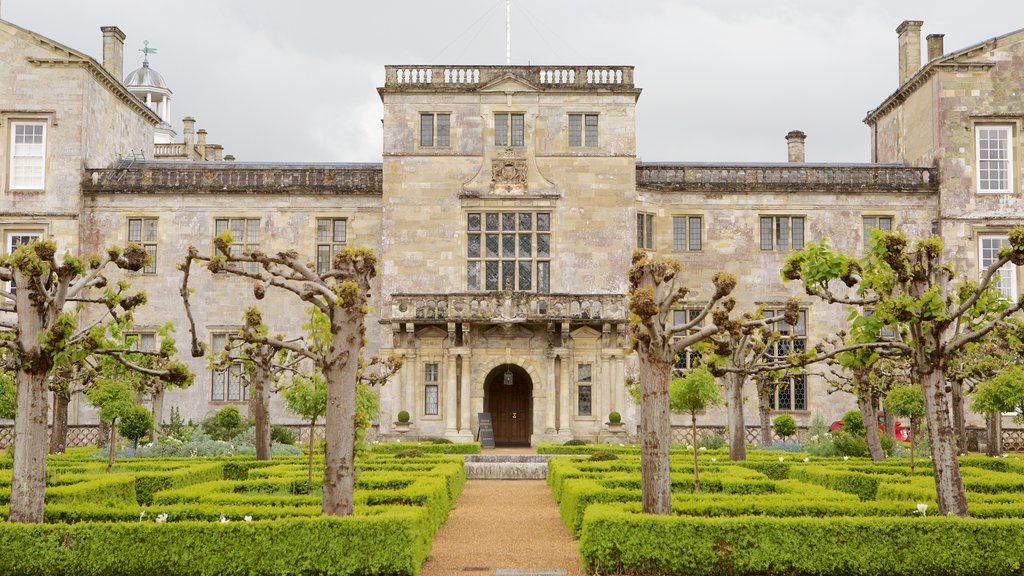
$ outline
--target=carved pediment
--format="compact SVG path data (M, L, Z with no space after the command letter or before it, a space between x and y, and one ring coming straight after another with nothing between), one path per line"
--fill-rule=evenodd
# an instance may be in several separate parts
M539 92L540 88L526 80L511 73L507 73L499 77L478 88L479 92Z
M583 326L571 332L570 335L573 340L586 339L593 339L595 340L602 337L602 333L588 326Z
M428 326L416 332L417 339L442 339L448 337L448 332L436 326Z

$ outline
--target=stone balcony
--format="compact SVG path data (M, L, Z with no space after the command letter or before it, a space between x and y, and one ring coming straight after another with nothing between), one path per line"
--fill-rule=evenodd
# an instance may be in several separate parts
M319 195L381 195L383 188L383 172L380 164L306 164L168 161L142 161L123 168L86 169L82 186L84 194L155 193L179 194L183 193L240 194L265 193L295 193Z
M641 190L737 192L796 192L819 191L852 193L893 191L934 193L939 188L938 168L904 166L895 164L822 164L800 163L726 164L696 163L638 163L636 169L636 186Z
M541 294L521 292L478 292L474 293L432 294L395 294L391 296L390 314L385 318L384 322L437 324L454 322L509 324L522 323L564 323L621 324L627 322L626 295L622 294L583 295L579 294Z
M550 88L584 90L634 90L632 66L516 66L492 65L488 66L426 65L393 65L385 67L386 77L384 91L428 89L465 90L483 86L506 75L513 75L541 88Z

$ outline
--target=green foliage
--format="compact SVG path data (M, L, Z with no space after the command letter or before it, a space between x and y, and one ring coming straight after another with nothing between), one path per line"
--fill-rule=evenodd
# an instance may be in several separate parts
M273 425L271 429L271 441L277 443L287 445L294 445L296 440L294 431L287 427L282 425Z
M399 423L408 423L410 420L410 415L408 411L402 410L397 413L397 419Z
M669 390L669 400L670 408L675 411L683 411L695 413L710 407L720 405L722 401L720 389L710 371L704 368L691 370L681 377L675 377L670 381Z
M102 379L95 386L86 391L85 395L91 404L98 408L100 417L103 421L112 422L116 419L123 418L130 414L135 408L134 394L126 381L118 379Z
M621 423L621 415L618 411L613 411L609 413L608 418L609 423L616 424Z
M1010 412L1024 413L1024 366L1014 366L995 377L979 385L975 390L972 396L972 410L979 413Z
M583 446L589 444L586 440L580 439L574 439L576 438L565 441L563 444L565 446Z
M247 424L243 420L239 409L235 406L227 406L217 411L213 416L206 419L202 422L202 426L204 433L216 440L225 441L229 441L247 428Z
M289 387L283 392L289 410L298 415L307 421L315 423L317 419L325 415L327 404L327 389L325 380L321 375L317 374L310 377L296 376Z
M832 440L836 453L841 456L858 457L868 457L870 454L864 435L856 435L846 431L844 426L844 430L834 432Z
M605 461L618 460L619 458L616 454L612 452L599 450L592 453L589 458L590 461Z
M384 454L393 454L409 448L414 448L424 453L431 454L479 454L481 450L479 442L464 443L436 443L434 440L429 442L393 442L376 444L372 445L371 450L373 453Z
M845 413L842 418L843 426L842 431L855 436L864 436L866 432L865 424L863 421L862 414L857 410L850 410Z
M190 439L196 427L190 421L186 424L181 417L179 407L171 407L170 412L170 421L161 425L161 431L164 437L168 438L172 438L180 442L185 442Z
M439 437L437 438L432 438L428 440L432 444L453 444L454 442L447 438Z
M394 458L418 458L424 456L424 452L416 448L406 448L394 454Z
M703 448L709 450L716 450L725 447L727 443L726 439L720 435L714 434L714 435L701 436L697 443L698 448Z
M16 398L16 385L14 375L8 372L0 372L0 418L11 419L15 418Z
M923 418L925 414L924 399L920 387L911 385L909 386L898 387L891 390L883 401L883 405L887 411L897 416L915 419Z
M775 434L782 438L787 438L793 436L797 431L797 424L795 419L789 414L782 414L775 418L772 423Z
M153 417L151 412L146 408L139 405L135 405L130 412L122 417L119 426L119 432L121 436L130 439L137 444L139 439L146 435L152 430L153 424Z

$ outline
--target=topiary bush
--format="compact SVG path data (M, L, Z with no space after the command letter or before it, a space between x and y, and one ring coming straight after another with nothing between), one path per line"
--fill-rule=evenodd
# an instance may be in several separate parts
M580 439L571 439L564 442L563 445L568 446L581 446L589 444L587 441Z
M397 421L400 423L408 423L410 420L410 415L408 411L403 410L397 413Z
M717 435L704 436L699 439L697 444L699 448L704 448L710 450L720 449L726 446L726 440L723 436Z
M776 435L782 438L788 438L796 434L797 430L797 424L794 418L788 414L782 414L775 418L773 422L773 429Z
M416 458L424 456L424 452L418 449L414 448L409 448L400 451L394 454L394 458Z
M844 430L838 431L834 434L832 439L837 455L855 457L868 457L870 453L867 446L866 440L863 435L855 435L846 431L844 423Z
M608 418L609 423L616 424L621 423L621 415L618 411L613 411L609 413Z
M428 441L432 444L451 444L453 443L450 439L444 438L433 438Z
M132 440L133 445L137 446L139 439L149 434L153 426L153 417L151 412L146 408L137 404L121 419L118 429L122 437Z
M288 427L281 425L273 425L271 431L271 442L287 445L294 445L296 438L295 433Z
M207 435L215 440L227 441L245 431L246 425L241 416L239 409L234 406L226 406L202 422L202 429Z
M619 459L618 455L615 454L609 451L600 450L592 453L589 458L590 461L610 461Z
M843 431L856 436L864 436L866 431L866 430L861 413L857 410L850 410L844 414L842 419L843 425L842 431Z

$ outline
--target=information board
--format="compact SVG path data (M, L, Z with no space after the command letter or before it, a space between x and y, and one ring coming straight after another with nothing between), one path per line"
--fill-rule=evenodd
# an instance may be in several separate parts
M495 448L494 436L492 422L491 413L478 413L478 432L477 436L482 448Z

